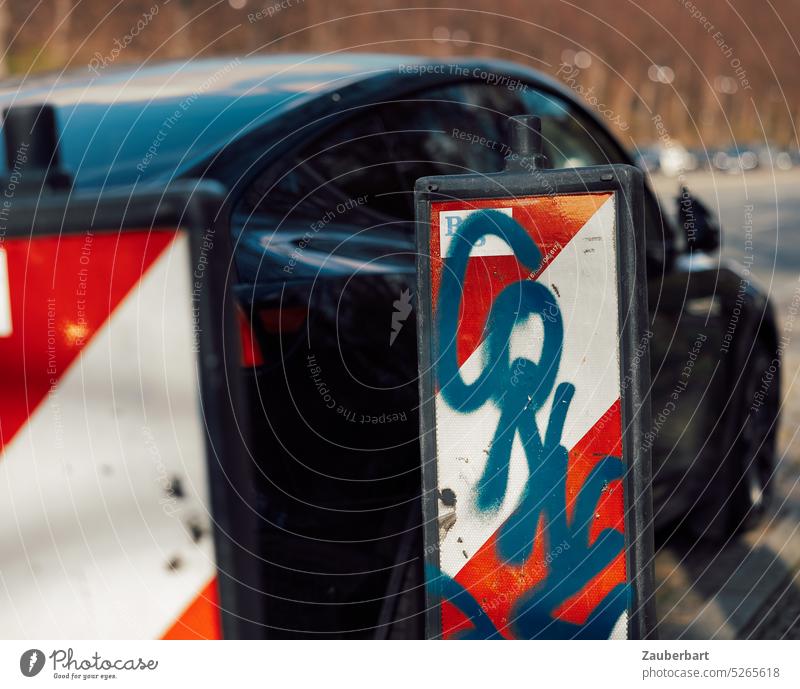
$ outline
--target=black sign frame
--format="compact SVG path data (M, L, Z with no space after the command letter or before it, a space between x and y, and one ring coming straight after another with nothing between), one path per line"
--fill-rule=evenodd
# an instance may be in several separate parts
M656 633L653 560L654 556L650 450L644 443L644 435L650 427L650 376L648 347L643 352L641 344L648 322L644 221L643 176L639 169L629 165L617 164L565 169L544 169L531 165L527 167L518 164L501 173L426 177L417 181L415 191L417 243L418 344L421 407L420 412L425 567L439 572L438 496L434 366L438 345L432 319L430 249L432 203L439 202L612 192L616 197L616 224L623 457L628 464L625 482L625 533L626 565L632 593L628 614L628 639L653 638ZM442 633L440 608L442 597L437 585L426 578L426 638L440 638Z
M193 281L193 310L197 323L196 339L198 377L206 450L223 639L261 639L264 616L259 591L256 537L258 527L247 448L249 422L241 384L240 347L233 289L234 266L228 221L230 216L225 189L217 182L190 179L177 181L167 187L117 187L104 190L54 191L34 185L9 196L5 224L0 230L0 238L27 238L43 236L170 228L186 232L189 239ZM203 264L202 275L197 274L194 267Z

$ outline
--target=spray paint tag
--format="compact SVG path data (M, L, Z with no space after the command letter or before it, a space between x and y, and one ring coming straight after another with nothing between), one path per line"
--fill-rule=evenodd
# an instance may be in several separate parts
M621 315L627 311L641 317L643 291L637 294L619 272L631 253L631 190L624 184L570 190L576 171L541 171L537 177L511 175L528 193L512 196L454 189L446 177L434 179L444 201L418 190L418 220L427 227L420 239L420 294L428 298L420 335L427 571L430 636L449 638L624 638L643 635L642 574L631 571L632 556L644 513L634 518L635 497L647 491L636 434L642 421L622 380L632 322ZM531 193L531 188L548 176L547 193Z

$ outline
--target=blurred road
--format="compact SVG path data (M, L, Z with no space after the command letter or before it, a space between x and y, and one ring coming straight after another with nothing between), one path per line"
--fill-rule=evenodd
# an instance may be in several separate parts
M656 558L657 596L661 638L800 638L800 445L798 430L800 426L800 329L795 325L794 332L786 332L790 339L782 365L783 408L778 440L779 465L775 499L761 525L721 548L674 541L661 549ZM687 187L720 217L722 231L722 257L740 261L749 252L752 275L771 294L780 330L787 321L792 302L800 297L800 171L775 172L760 170L743 175L693 173L686 176ZM668 211L674 210L679 181L654 175L651 183ZM747 238L749 217L752 217L752 236ZM746 239L752 239L752 247L746 245Z

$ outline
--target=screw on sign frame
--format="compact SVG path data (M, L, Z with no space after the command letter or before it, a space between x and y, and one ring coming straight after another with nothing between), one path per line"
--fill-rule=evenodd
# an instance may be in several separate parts
M645 638L654 634L650 457L641 440L649 418L647 357L632 357L647 322L641 171L624 164L562 170L543 170L539 118L514 118L512 155L503 174L423 178L417 184L419 338L427 609L426 624L428 638Z

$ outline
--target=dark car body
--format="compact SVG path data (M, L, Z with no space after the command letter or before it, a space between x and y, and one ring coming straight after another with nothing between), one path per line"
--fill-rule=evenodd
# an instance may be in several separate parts
M417 369L414 311L398 321L396 302L415 298L413 187L416 178L438 174L498 171L504 164L506 118L527 112L543 117L546 152L553 166L633 162L598 117L568 90L536 71L497 61L446 63L411 57L342 54L277 56L173 63L9 84L0 92L3 108L17 103L48 102L57 106L62 158L78 189L130 184L163 185L180 176L216 179L229 190L227 210L236 259L236 292L253 336L243 371L250 409L252 472L257 489L263 612L266 636L421 636L423 601ZM647 243L650 323L641 345L651 356L653 428L647 437L652 446L656 527L664 534L679 526L699 536L731 534L760 500L772 471L772 442L777 411L764 404L760 416L749 413L763 373L777 353L776 330L769 301L742 269L710 252L687 252L687 242L648 189L641 239Z

